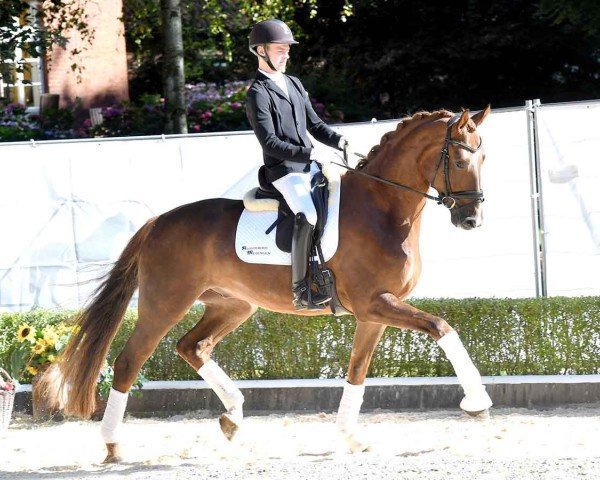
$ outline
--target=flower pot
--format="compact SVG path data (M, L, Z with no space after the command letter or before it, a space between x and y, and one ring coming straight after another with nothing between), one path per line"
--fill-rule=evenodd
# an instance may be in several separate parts
M2 380L0 383L2 388L0 388L0 431L8 429L12 414L14 403L15 394L14 381L4 369L0 368L0 379Z

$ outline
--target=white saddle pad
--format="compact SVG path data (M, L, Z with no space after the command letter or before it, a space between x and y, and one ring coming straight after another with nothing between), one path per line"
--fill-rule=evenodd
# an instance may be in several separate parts
M235 244L236 253L241 260L248 263L278 265L291 265L291 254L280 250L276 244L276 228L268 234L264 234L277 219L278 201L270 199L255 199L256 188L247 193L244 199L245 208L238 223ZM329 183L328 218L321 241L321 245L325 262L332 258L338 248L339 232L340 176L335 170L328 171L325 168L324 173L328 177Z

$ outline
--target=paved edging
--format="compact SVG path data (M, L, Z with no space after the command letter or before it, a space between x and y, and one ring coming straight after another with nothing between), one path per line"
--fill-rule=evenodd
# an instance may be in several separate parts
M496 407L547 408L570 404L600 403L600 375L552 375L548 376L498 376L482 377L488 391ZM332 412L337 410L344 383L344 379L297 379L293 380L248 380L236 382L244 394L245 399L244 408L246 412L300 411L313 412ZM366 389L362 410L385 409L395 410L414 409L456 408L463 396L456 377L418 378L370 378L366 380ZM200 410L207 410L216 413L222 411L221 403L204 381L170 381L166 382L148 382L144 385L142 397L130 397L126 411L134 416L171 415ZM31 412L31 386L23 385L15 400L15 410Z

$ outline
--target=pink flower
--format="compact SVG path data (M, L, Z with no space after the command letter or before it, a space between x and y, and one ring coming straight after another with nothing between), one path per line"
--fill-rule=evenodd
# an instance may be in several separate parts
M199 132L201 129L200 125L193 125L192 130L196 132Z
M2 386L2 390L9 391L9 392L14 390L14 388L15 388L13 383L7 382Z

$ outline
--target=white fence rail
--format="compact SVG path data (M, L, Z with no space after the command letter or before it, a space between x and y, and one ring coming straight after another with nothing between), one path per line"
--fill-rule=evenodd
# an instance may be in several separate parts
M0 144L0 215L3 221L0 242L0 311L28 310L32 308L76 308L82 305L98 283L97 279L113 263L130 237L148 218L184 203L214 197L239 198L256 184L256 172L261 162L261 150L252 132L222 134ZM600 177L600 103L541 105L493 112L481 128L487 156L482 176L485 195L483 227L466 233L451 226L447 209L432 204L425 210L422 236L423 275L413 297L529 297L539 295L600 295L600 197L597 193ZM334 128L350 138L358 151L366 152L379 141L382 134L395 128L396 120L374 123L341 125Z

